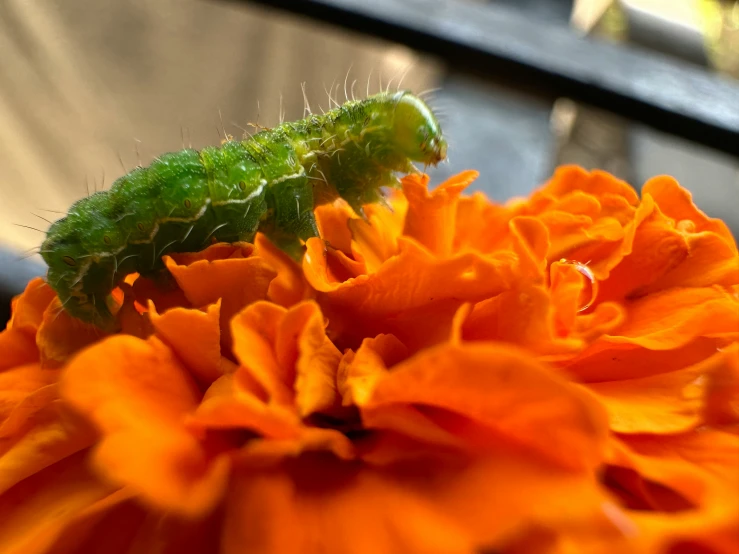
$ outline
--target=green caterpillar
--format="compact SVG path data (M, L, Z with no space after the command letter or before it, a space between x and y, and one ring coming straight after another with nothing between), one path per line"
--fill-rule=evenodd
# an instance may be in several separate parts
M397 172L415 171L412 161L434 166L446 158L447 145L436 118L426 103L410 92L376 94L363 100L349 102L325 113L266 129L242 141L228 140L219 147L208 147L200 151L188 149L161 155L148 167L138 167L113 183L109 190L96 193L73 204L66 216L51 225L40 251L49 268L47 278L68 314L105 329L115 329L111 292L126 275L135 272L152 276L163 270L162 256L170 252L192 252L201 250L211 241L229 242L252 241L257 231L264 232L275 244L298 260L302 254L304 240L319 235L313 213L315 206L342 197L361 215L363 205L381 200L383 186L397 186Z

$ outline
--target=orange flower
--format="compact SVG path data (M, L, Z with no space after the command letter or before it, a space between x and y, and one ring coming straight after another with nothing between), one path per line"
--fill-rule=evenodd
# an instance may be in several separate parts
M646 183L640 199L630 186L607 174L566 167L530 197L498 206L479 194L462 195L478 174L467 171L429 193L427 177L408 176L386 206L367 206L362 220L341 200L315 210L323 239L309 239L301 267L258 235L254 244L214 245L200 253L164 257L172 278L167 286L133 276L117 291L122 332L111 337L66 315L50 287L38 278L13 303L13 319L0 338L0 551L13 553L162 552L453 553L498 552L739 552L739 312L739 253L724 223L703 216L675 181L663 176Z

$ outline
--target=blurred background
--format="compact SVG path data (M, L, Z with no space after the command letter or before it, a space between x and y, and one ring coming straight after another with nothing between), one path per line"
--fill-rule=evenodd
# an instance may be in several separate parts
M270 126L278 121L281 106L289 120L303 117L302 82L313 110L328 107L327 91L350 87L360 96L403 78L403 87L418 92L438 88L431 101L443 113L442 124L450 139L450 163L433 170L434 182L468 167L482 171L475 188L500 201L528 193L548 178L555 166L568 162L608 170L639 187L651 176L669 172L691 190L698 206L710 215L725 219L739 237L739 5L733 0L307 0L299 1L147 0L3 0L0 9L0 325L7 319L9 299L46 268L32 249L40 244L45 229L75 200L110 183L121 174L163 152L218 143L225 132L238 137L249 122Z

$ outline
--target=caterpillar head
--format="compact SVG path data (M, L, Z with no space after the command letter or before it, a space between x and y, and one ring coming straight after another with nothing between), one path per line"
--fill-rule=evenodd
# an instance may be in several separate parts
M443 137L439 123L428 105L418 97L408 92L402 92L397 94L393 126L393 134L395 138L396 147L410 160L428 165L436 165L446 158L447 142Z

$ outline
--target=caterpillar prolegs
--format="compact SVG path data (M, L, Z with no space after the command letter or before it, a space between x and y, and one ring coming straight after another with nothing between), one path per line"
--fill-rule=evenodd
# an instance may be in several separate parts
M297 259L302 255L303 241L319 235L313 213L315 206L342 197L361 215L362 206L382 199L381 187L398 185L397 172L415 171L412 161L434 166L446 157L446 145L438 121L426 103L411 92L381 93L359 101L351 101L328 112L260 131L244 141L228 140L218 147L208 147L200 151L188 149L161 155L148 167L139 167L115 181L107 191L98 192L73 204L67 215L50 226L40 252L49 267L47 280L57 293L65 310L74 317L110 330L116 323L110 310L111 292L126 275L135 272L149 276L163 270L162 255L172 252L197 252L214 240L221 242L252 241L257 231L263 231L273 243Z

